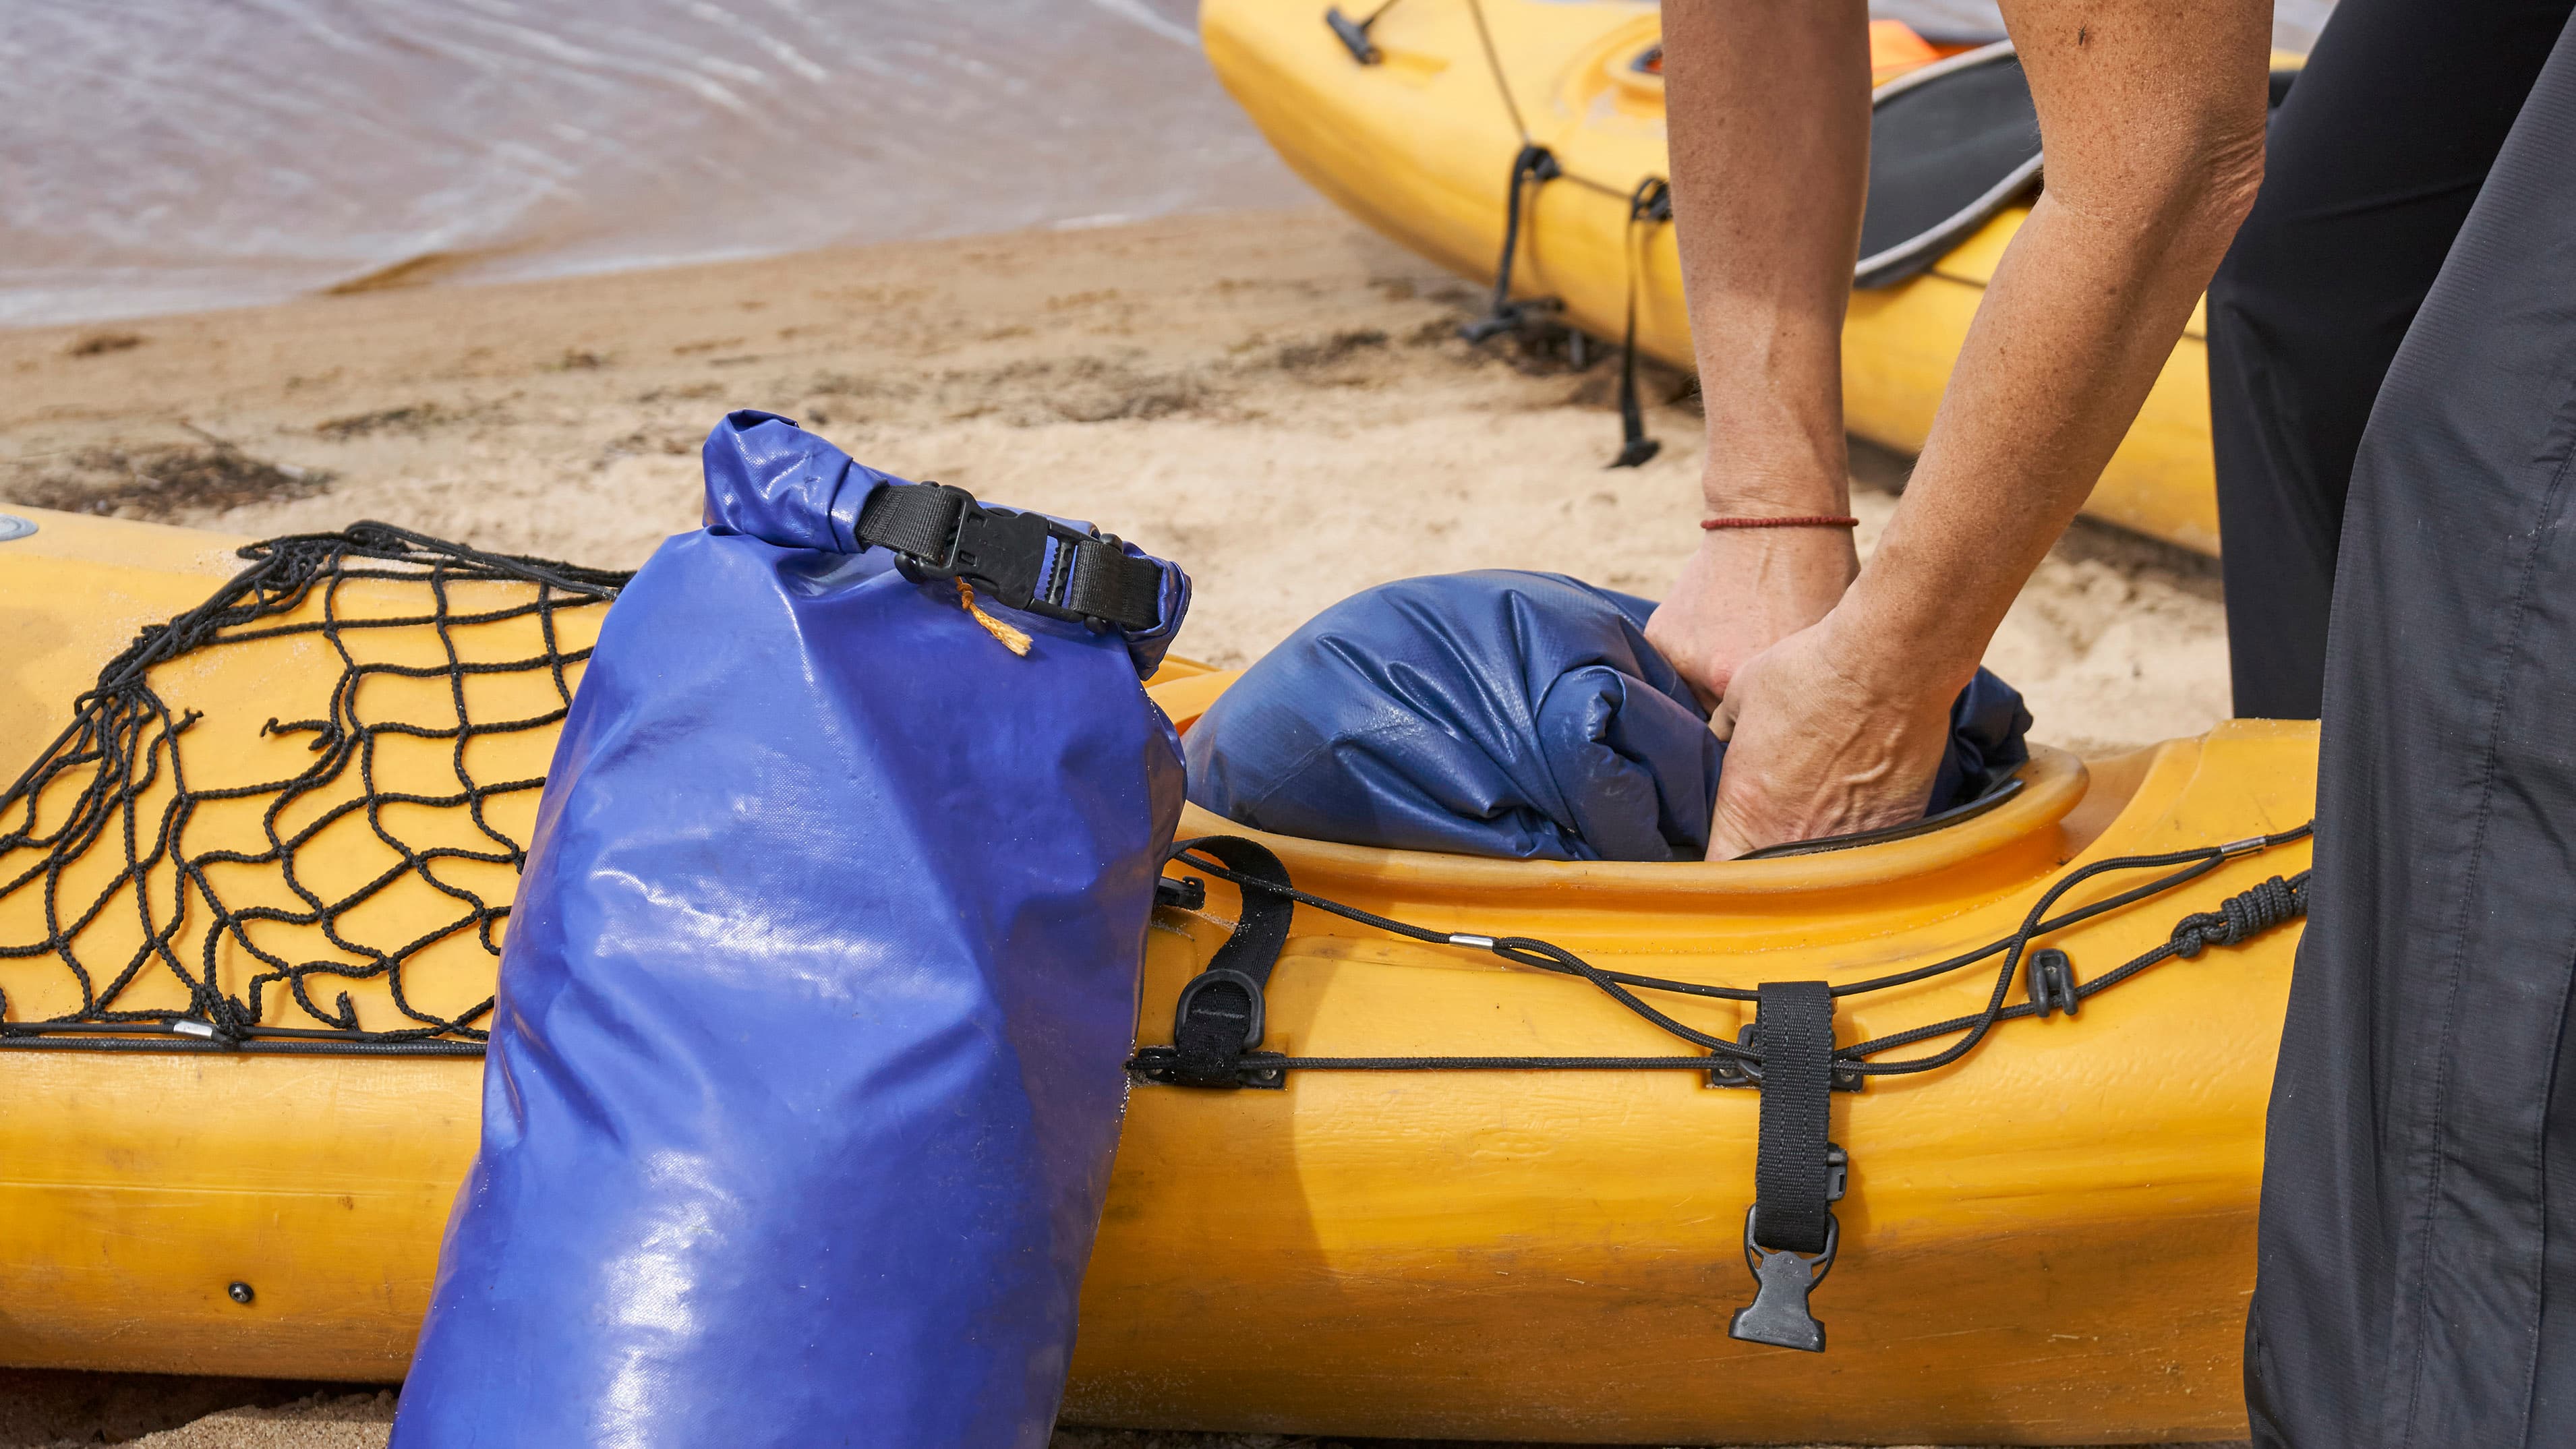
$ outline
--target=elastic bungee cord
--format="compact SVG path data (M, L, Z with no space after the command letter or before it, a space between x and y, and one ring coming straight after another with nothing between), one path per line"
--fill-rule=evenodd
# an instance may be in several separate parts
M1809 1302L1837 1259L1842 1232L1831 1207L1848 1191L1853 1155L1830 1139L1832 1092L1862 1090L1868 1077L1929 1073L1964 1059L2001 1021L2079 1010L2082 1002L2164 961L2245 940L2305 913L2308 874L2275 875L2175 924L2165 941L2092 980L2079 983L2064 951L2030 948L2038 938L2178 888L2234 859L2311 836L2313 822L2292 829L2188 850L2107 858L2079 867L2046 887L2010 935L1943 960L1840 986L1817 980L1770 981L1750 990L1605 970L1553 942L1429 929L1298 890L1277 855L1249 837L1219 835L1179 842L1167 858L1239 886L1243 906L1226 939L1176 997L1172 1045L1140 1048L1127 1061L1131 1078L1186 1089L1282 1089L1295 1071L1685 1070L1705 1073L1709 1086L1759 1089L1752 1199L1746 1209L1742 1247L1756 1294L1728 1323L1734 1339L1807 1352L1824 1352L1827 1332ZM1298 903L1417 942L1487 951L1513 964L1583 979L1630 1012L1699 1052L1672 1056L1297 1056L1262 1050L1268 983L1291 933ZM1848 1046L1834 1041L1834 1001L1967 969L2000 955L1993 986L1980 1010ZM1755 1018L1734 1041L1688 1026L1648 1003L1641 991L1755 1003ZM2108 872L2148 870L2164 873L2105 899L2052 915L2069 891ZM1205 906L1204 880L1164 878L1157 900L1191 909ZM1868 1058L1945 1036L1959 1039L1924 1055L1882 1062ZM2006 1005L2013 981L2027 962L2029 1000Z
M1534 140L1503 65L1481 0L1466 0L1486 69L1519 144L1507 181L1505 227L1488 313L1459 329L1468 342L1480 344L1499 334L1521 330L1532 318L1555 310L1554 299L1512 300L1513 273L1524 230L1534 224L1538 188L1559 180L1623 202L1628 212L1623 247L1626 276L1626 316L1621 348L1619 406L1623 440L1610 468L1637 468L1657 455L1660 445L1646 433L1636 374L1639 272L1641 264L1640 228L1671 221L1670 183L1651 174L1626 190L1567 169L1550 148ZM1326 23L1361 66L1376 65L1384 58L1368 34L1377 21L1401 0L1387 0L1361 20L1352 20L1336 8L1326 11Z
M277 537L238 550L247 565L196 607L142 630L73 701L73 719L0 794L0 900L22 890L41 897L42 937L0 941L0 964L51 959L61 966L79 1004L60 1018L14 1022L0 989L0 1049L392 1056L481 1056L491 998L447 1013L418 1004L405 986L413 959L445 940L471 941L497 962L509 898L489 899L442 872L451 861L519 869L526 849L487 813L492 801L539 790L543 778L483 780L467 756L470 742L560 726L572 700L571 669L591 654L560 636L557 615L607 606L631 575L474 549L382 523L360 522L341 532ZM206 650L285 637L311 641L340 662L321 717L266 721L262 735L308 738L306 763L280 779L210 786L191 780L182 742L202 715L164 700L151 681L155 669ZM324 894L298 866L337 822L361 818L392 859L374 878ZM376 776L377 749L387 739L445 742L457 787L435 795L392 790ZM453 913L408 938L376 935L363 907L407 880L437 892ZM377 715L366 683L383 678L445 684L455 723ZM206 804L258 802L263 849L196 845L190 827ZM499 719L474 706L468 683L513 675L549 684L553 707ZM415 845L384 817L388 805L463 812L473 834ZM393 662L358 641L402 629L435 634L442 657L435 663ZM79 941L111 912L134 912L138 944L86 962ZM366 1029L341 981L382 980L400 1024ZM342 598L347 584L418 589L419 606L378 614ZM125 994L148 976L185 990L185 1008L128 1008ZM256 869L276 884L269 903L241 904L226 896L235 872ZM283 955L252 928L303 928L339 953L312 956L304 934ZM96 850L120 853L114 872L94 887L70 868ZM285 995L314 1027L263 1026L267 1000ZM238 991L224 988L218 962L227 948L244 957L250 976ZM481 628L531 625L537 637L495 652ZM518 585L520 596L500 602L464 590L494 584Z
M2310 837L2314 823L2225 844L2157 854L2105 858L2072 871L2039 896L2013 934L1924 966L1829 988L1831 997L1844 998L1927 980L2003 955L1989 999L1981 1010L1834 1050L1833 1065L1837 1075L1894 1076L1934 1071L1966 1057L2000 1022L2050 1014L2054 1004L2006 1003L2012 983L2033 943L2041 937L2158 896L2198 879L2230 860ZM1178 846L1171 858L1190 870L1421 943L1484 950L1514 964L1583 979L1644 1020L1708 1054L1679 1056L1434 1056L1338 1057L1261 1054L1258 1067L1266 1071L1598 1070L1709 1070L1722 1059L1755 1084L1762 1079L1760 1049L1691 1028L1635 994L1641 990L1750 1003L1761 999L1757 989L1689 982L1599 968L1561 946L1535 938L1446 932L1390 918L1231 868L1209 857L1194 840ZM2218 910L2186 915L2160 944L2098 977L2072 985L2070 995L2078 1004L2169 959L2194 957L2210 945L2235 945L2305 912L2308 871L2285 878L2276 875L2222 902ZM2048 911L2071 890L2105 873L2165 868L2167 874L2102 900L2052 916ZM1961 1040L1926 1056L1877 1063L1867 1057L1960 1032ZM1152 1064L1142 1056L1130 1060L1131 1071Z

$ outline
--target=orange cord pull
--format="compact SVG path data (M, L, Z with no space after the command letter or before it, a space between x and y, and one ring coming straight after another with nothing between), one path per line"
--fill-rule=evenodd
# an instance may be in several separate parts
M1017 656L1025 657L1029 654L1033 641L1027 633L989 614L978 606L972 586L963 577L956 579L960 604L988 633Z

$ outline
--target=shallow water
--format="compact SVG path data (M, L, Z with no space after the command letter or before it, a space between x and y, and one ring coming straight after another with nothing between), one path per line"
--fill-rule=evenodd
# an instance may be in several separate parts
M0 126L0 322L62 321L259 301L355 281L405 263L442 276L494 280L751 255L817 246L1295 201L1303 192L1233 109L1198 55L1189 0L204 0L184 5L88 0L14 0L0 29L9 122Z
M1195 0L194 0L9 0L0 34L0 325L75 321L253 303L372 280L506 280L764 254L822 246L1292 203L1310 195L1275 159L1208 73L1194 36ZM1949 30L1996 25L1982 0L1897 0L1878 9ZM2281 0L2289 33L2328 0Z

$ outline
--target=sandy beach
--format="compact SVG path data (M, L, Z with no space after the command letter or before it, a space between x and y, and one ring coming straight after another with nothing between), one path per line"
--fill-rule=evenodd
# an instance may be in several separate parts
M993 501L1089 518L1191 568L1199 599L1179 650L1222 665L1246 663L1318 609L1358 588L1408 575L1493 566L1554 570L1643 595L1659 594L1694 543L1701 424L1682 377L1649 368L1650 422L1665 451L1641 470L1612 472L1614 369L1478 351L1455 339L1478 296L1328 211L1177 217L1139 224L816 252L752 262L490 287L380 286L249 310L0 334L0 499L268 535L381 519L488 547L629 568L696 518L699 440L725 410L753 406L792 415L887 472L960 484ZM2214 563L2080 522L2021 596L1987 662L2028 695L2041 739L2093 754L2203 730L2227 711L2226 656ZM128 1441L168 1449L334 1449L383 1445L391 1395L196 1381L0 1374L0 1449ZM1056 1449L1304 1449L1342 1441L1066 1431ZM1862 449L1854 498L1864 550L1896 507L1905 460Z
M489 547L630 568L697 514L699 441L727 409L758 406L799 418L877 468L961 485L989 499L1091 519L1187 565L1200 587L1181 650L1222 665L1245 663L1327 603L1389 578L1478 567L1547 569L1653 596L1693 546L1700 423L1677 375L1648 370L1662 455L1640 470L1604 471L1617 442L1612 369L1475 351L1453 335L1480 299L1451 277L1321 210L1169 219L1139 225L818 252L756 262L485 288L384 288L263 308L94 327L0 332L0 498L269 535L376 518ZM1987 661L2028 695L2043 740L2102 752L2203 729L2226 711L2225 658L2214 564L2083 523L2041 568ZM1864 451L1854 500L1865 550L1895 506L1901 461Z

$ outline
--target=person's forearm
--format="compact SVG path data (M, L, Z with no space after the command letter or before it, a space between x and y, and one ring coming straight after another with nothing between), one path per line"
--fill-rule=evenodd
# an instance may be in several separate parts
M2049 146L2048 188L2006 254L1976 316L1902 506L1839 612L1868 660L1938 693L1963 685L2020 587L2079 507L2130 425L2241 219L2260 179L2266 8L2223 0L2188 0L2179 16L2125 0L2079 8L2056 0L2026 0L2011 13L2037 97Z
M1843 513L1848 503L1839 343L1857 250L1867 150L1869 72L1865 5L1859 0L1693 0L1664 9L1669 141L1678 239L1709 440L1702 486L1712 513Z

